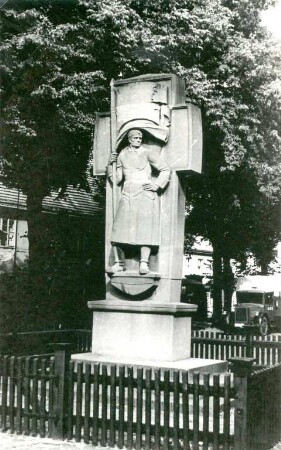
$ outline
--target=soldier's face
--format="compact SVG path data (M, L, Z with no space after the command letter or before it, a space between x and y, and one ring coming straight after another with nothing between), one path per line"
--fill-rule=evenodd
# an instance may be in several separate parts
M136 135L134 135L129 138L129 143L134 147L140 147L140 146L142 142L142 136Z

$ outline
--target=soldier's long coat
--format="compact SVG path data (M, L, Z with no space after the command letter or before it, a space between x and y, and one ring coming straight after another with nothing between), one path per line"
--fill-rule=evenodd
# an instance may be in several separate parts
M120 243L144 246L159 246L160 237L159 228L159 197L157 192L149 191L143 189L143 184L152 181L152 167L158 172L158 176L153 181L162 189L168 184L170 175L170 170L163 158L156 153L149 151L149 149L142 146L138 148L127 147L121 151L117 159L117 184L123 184L121 197L113 225L111 239L112 243Z

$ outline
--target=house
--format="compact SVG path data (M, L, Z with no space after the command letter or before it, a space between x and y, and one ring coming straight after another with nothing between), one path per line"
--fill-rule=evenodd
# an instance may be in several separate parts
M183 266L183 276L198 275L204 277L212 277L213 273L213 259L212 261L213 250L210 242L200 237L196 237L192 247L184 257Z
M15 265L22 267L25 265L28 259L29 250L26 197L22 192L16 189L7 187L0 183L0 272L8 272L12 271ZM58 192L52 192L51 195L44 198L42 208L42 213L46 216L48 223L54 217L58 220L67 220L74 224L76 229L75 239L72 243L74 248L81 247L81 242L87 233L87 227L92 228L93 218L101 214L101 209L94 200L91 193L69 186L63 197L59 197Z

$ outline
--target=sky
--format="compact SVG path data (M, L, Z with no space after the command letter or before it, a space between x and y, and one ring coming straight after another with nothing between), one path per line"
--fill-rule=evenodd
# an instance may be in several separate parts
M271 31L275 38L277 38L281 40L281 0L278 0L275 7L272 7L263 13L262 18L262 25L267 26L270 31Z

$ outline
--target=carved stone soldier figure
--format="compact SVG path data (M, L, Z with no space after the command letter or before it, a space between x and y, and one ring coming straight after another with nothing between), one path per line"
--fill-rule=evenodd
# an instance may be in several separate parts
M116 161L116 179L117 183L122 185L122 194L114 220L112 229L111 240L113 247L124 244L136 246L140 247L140 261L139 274L144 275L149 272L149 260L152 247L157 247L160 243L159 231L160 231L159 197L157 193L164 189L169 182L170 174L170 170L163 157L156 152L142 145L142 140L143 136L141 131L137 129L133 129L128 132L128 136L129 146L120 151L118 158L116 153L112 153L109 161L108 172L109 178L112 178L112 164ZM115 262L109 271L112 273L125 270L124 261L119 259L117 250L115 247ZM153 180L152 173L153 168L159 175Z

